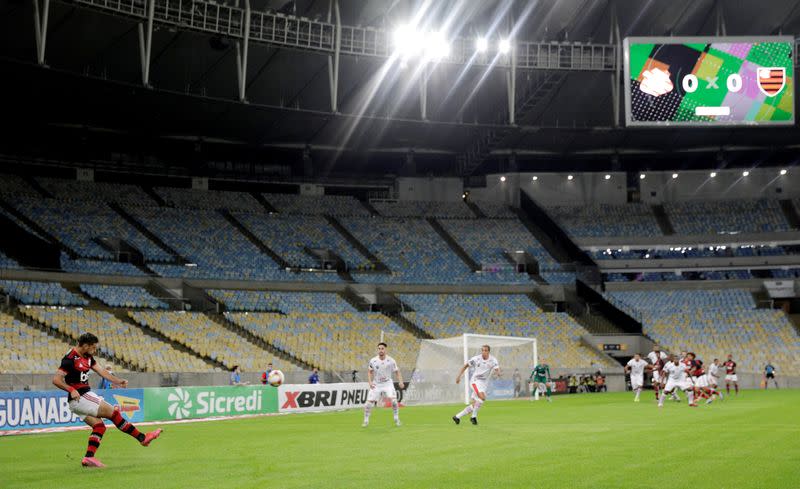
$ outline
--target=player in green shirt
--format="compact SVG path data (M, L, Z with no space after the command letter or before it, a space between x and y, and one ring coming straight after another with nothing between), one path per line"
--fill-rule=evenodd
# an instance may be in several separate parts
M549 403L552 402L550 384L550 374L549 365L541 363L534 367L529 378L533 383L533 387L531 395L532 399L537 389L540 395L544 392Z

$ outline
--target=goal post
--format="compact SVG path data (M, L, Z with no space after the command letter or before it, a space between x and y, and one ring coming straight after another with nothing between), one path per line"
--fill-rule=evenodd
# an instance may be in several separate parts
M404 402L411 404L440 403L469 403L471 368L466 371L460 385L455 385L455 379L458 372L472 356L480 354L482 345L489 345L493 356L497 358L501 371L500 378L493 376L487 394L489 398L512 398L514 394L512 375L516 368L522 377L523 390L527 390L527 376L538 361L537 343L535 338L472 334L464 334L460 336L440 339L422 340L411 382L404 396Z

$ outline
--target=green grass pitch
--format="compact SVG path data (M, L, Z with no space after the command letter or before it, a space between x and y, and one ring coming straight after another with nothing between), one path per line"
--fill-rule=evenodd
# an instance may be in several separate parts
M361 429L362 411L279 416L173 425L166 425L164 435L147 449L110 426L98 454L107 469L82 469L79 464L86 447L88 431L0 438L0 487L7 488L307 488L507 488L630 488L683 487L724 489L800 487L800 391L743 391L739 397L690 410L684 403L669 402L660 411L654 404L652 392L644 392L641 403L634 404L630 393L590 394L557 397L554 402L505 401L487 402L480 413L478 427L465 420L457 427L450 418L460 406L409 407L401 410L402 427L392 426L390 408L374 411L371 426Z

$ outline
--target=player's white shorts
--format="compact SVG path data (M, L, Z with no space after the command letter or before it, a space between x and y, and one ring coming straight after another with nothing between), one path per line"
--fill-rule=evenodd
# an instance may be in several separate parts
M481 392L486 394L488 387L488 382L484 380L474 379L470 382L471 399L480 400L478 393ZM543 385L541 382L539 388L542 389ZM539 392L545 392L543 390Z
M653 384L657 384L661 383L661 376L659 371L655 370L652 371L652 376Z
M630 380L632 389L634 390L642 387L644 378L643 375L635 376L631 375Z
M725 378L726 382L738 382L738 379L737 374L726 374Z
M90 391L84 394L77 400L69 400L68 405L72 413L76 415L79 419L83 420L88 416L97 417L99 408L104 399Z
M376 383L374 388L370 389L368 394L367 401L374 402L378 402L381 397L386 397L391 399L395 399L397 397L393 382L388 382L386 383Z
M710 386L712 386L716 387L718 384L718 377L715 376L710 374L707 374L707 381Z
M708 381L706 375L701 375L703 376L696 377L692 377L692 379L693 383L696 388L704 388L709 386Z
M676 388L682 390L686 390L691 388L692 386L691 382L687 379L677 381L672 378L668 379L665 387L665 391L671 391Z

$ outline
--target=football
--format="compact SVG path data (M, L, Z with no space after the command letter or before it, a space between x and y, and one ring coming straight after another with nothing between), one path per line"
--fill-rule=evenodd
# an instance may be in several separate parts
M283 383L284 379L284 374L279 370L272 370L269 374L267 381L271 385L275 387L279 386Z

